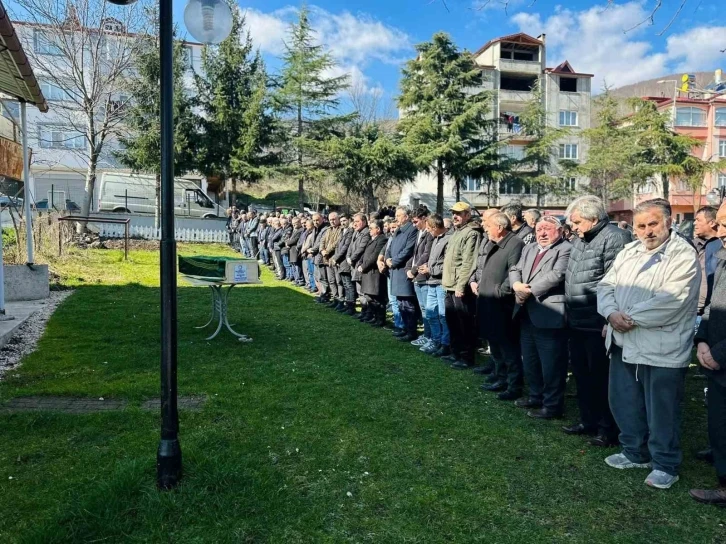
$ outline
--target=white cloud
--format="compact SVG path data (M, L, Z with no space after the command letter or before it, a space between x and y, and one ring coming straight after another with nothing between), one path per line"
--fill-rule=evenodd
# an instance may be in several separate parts
M353 14L347 11L332 13L317 7L310 7L310 22L317 35L318 43L324 44L338 65L335 70L335 75L348 74L353 84L363 83L372 93L381 87L376 84L371 85L364 71L371 62L399 63L401 58L410 55L412 50L411 40L407 34L399 29L385 24L366 14ZM290 23L296 21L298 9L290 6L267 13L252 9L245 10L247 21L254 43L265 53L278 56L284 52L284 43Z
M721 51L726 49L726 26L717 27L712 26L694 28L682 34L670 36L667 40L667 51L670 58L678 61L675 71L680 72L710 70L720 66L724 62L725 56Z
M264 52L276 55L281 55L284 51L284 39L286 35L288 24L281 16L281 14L269 14L260 12L252 9L244 10L247 26L249 30L254 44Z
M552 15L543 20L538 14L519 12L511 18L521 31L533 35L545 32L548 49L548 66L554 66L567 59L577 71L596 74L592 85L595 90L604 84L619 86L657 77L676 71L693 71L716 68L721 55L718 51L726 46L726 27L698 27L681 34L671 35L665 42L664 51L657 51L646 38L654 38L653 27L637 26L648 19L650 12L642 3L633 1L629 3L597 6L583 11L575 11L560 8Z

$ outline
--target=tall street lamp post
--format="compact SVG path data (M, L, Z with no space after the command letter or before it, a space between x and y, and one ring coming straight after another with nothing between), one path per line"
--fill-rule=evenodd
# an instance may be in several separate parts
M160 117L161 167L160 171L161 203L160 289L161 293L161 437L157 453L157 486L161 489L173 489L178 483L182 474L182 457L178 434L179 426L177 400L177 300L175 223L174 212L174 178L173 73L173 21L172 0L159 0L160 86ZM205 44L216 44L225 39L231 31L232 21L230 9L224 0L190 0L185 10L185 22L193 38ZM107 0L114 4L123 6L132 4L137 0Z

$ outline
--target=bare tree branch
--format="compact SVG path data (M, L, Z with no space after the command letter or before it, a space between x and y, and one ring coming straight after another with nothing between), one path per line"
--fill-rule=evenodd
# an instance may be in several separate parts
M146 36L148 19L144 15L146 2L120 8L104 0L16 0L14 19L21 22L17 25L21 40L40 81L55 88L62 98L49 97L51 109L46 119L48 124L62 126L84 135L86 143L83 149L63 149L79 158L86 164L86 193L82 209L84 215L89 212L95 181L97 168L106 144L117 136L123 124L123 110L117 103L128 88L128 83L135 56Z

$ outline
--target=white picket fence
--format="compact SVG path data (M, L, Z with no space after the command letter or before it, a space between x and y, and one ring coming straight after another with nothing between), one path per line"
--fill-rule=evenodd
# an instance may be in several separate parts
M208 242L227 243L229 240L228 232L224 230L194 229L188 228L177 228L175 231L175 237L176 241L185 242ZM130 226L128 235L132 238L141 238L149 240L161 240L161 229L157 228L141 226ZM99 224L99 236L109 238L124 238L124 225L108 224Z

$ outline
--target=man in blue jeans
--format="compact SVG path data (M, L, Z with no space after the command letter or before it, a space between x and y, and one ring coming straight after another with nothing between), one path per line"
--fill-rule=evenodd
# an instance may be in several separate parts
M414 254L411 260L407 273L407 277L412 280L418 306L417 314L421 314L424 327L424 332L423 336L413 341L412 345L419 347L423 352L423 348L428 347L431 342L431 334L429 322L425 314L429 288L427 283L428 277L428 272L421 272L420 267L428 263L429 255L433 238L426 228L426 221L429 215L428 208L420 208L414 212L414 216L412 221L418 231L418 234Z
M445 227L442 217L438 213L427 218L426 224L428 231L432 237L432 242L428 262L419 267L420 272L428 275L427 286L427 295L425 305L425 313L430 332L430 344L421 348L423 352L437 357L450 355L450 340L445 311L445 292L441 283L445 253L451 234Z

